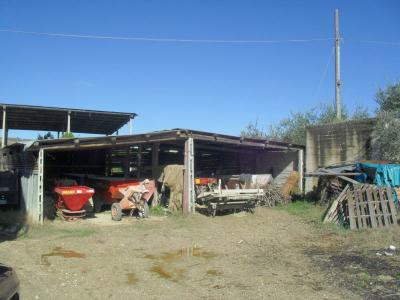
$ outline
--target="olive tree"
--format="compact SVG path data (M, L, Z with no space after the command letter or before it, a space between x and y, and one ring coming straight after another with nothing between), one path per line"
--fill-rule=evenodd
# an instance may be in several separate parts
M271 125L266 131L262 128L257 119L255 122L251 122L241 131L241 135L245 137L260 138L269 138L292 143L305 145L306 141L306 127L313 125L333 123L349 119L362 119L370 117L368 109L361 106L357 106L350 117L345 106L342 110L342 120L337 120L334 104L323 104L309 109L303 112L291 112L289 116L280 121L277 125Z
M375 129L373 135L372 150L373 148L373 158L378 160L393 161L400 162L400 81L396 83L389 85L384 89L380 89L377 93L375 99L379 106L377 113L377 119Z

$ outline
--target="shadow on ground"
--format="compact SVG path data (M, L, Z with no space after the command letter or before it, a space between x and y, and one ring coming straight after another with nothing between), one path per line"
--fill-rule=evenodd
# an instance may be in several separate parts
M305 254L324 271L326 271L331 276L333 281L338 283L342 287L352 291L360 295L365 299L400 299L400 253L398 252L392 256L377 256L375 253L381 250L374 250L363 252L348 252L328 251L314 248L306 251Z

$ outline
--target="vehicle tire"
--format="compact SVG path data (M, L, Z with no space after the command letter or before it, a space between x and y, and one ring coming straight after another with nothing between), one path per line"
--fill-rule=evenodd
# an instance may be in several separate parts
M112 220L117 221L121 221L122 217L122 209L119 203L113 203L111 206L111 216Z
M144 205L143 214L143 218L148 218L150 213L149 206L147 202L145 202Z
M102 209L103 203L103 202L100 198L95 195L93 198L93 209L95 213L100 213Z

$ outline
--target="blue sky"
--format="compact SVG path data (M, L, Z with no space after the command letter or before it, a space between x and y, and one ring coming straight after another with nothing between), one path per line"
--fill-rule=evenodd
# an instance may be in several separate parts
M134 123L135 132L142 132L180 127L231 134L237 134L250 121L258 119L263 127L276 123L293 111L300 111L313 106L334 101L334 57L331 53L334 41L329 40L300 43L245 44L177 43L88 39L42 36L4 32L0 32L0 102L134 112L140 114ZM400 79L400 44L394 45L360 42L364 40L400 42L400 1L226 1L222 0L172 1L159 0L127 1L22 1L0 0L0 29L9 29L44 32L96 35L164 38L234 40L274 40L332 38L334 33L333 16L335 7L340 9L340 24L342 38L342 99L350 111L357 105L363 105L375 110L374 95L378 88ZM36 132L28 134L12 132L14 136L36 136ZM329 60L326 76L322 75Z

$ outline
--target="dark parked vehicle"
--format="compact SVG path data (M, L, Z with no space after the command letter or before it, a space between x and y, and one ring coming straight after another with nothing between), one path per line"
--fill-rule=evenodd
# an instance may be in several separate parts
M9 171L0 171L0 207L17 207L19 203L19 194L18 175L13 172Z
M19 289L20 283L15 271L10 267L0 264L0 300L18 300L19 298Z

